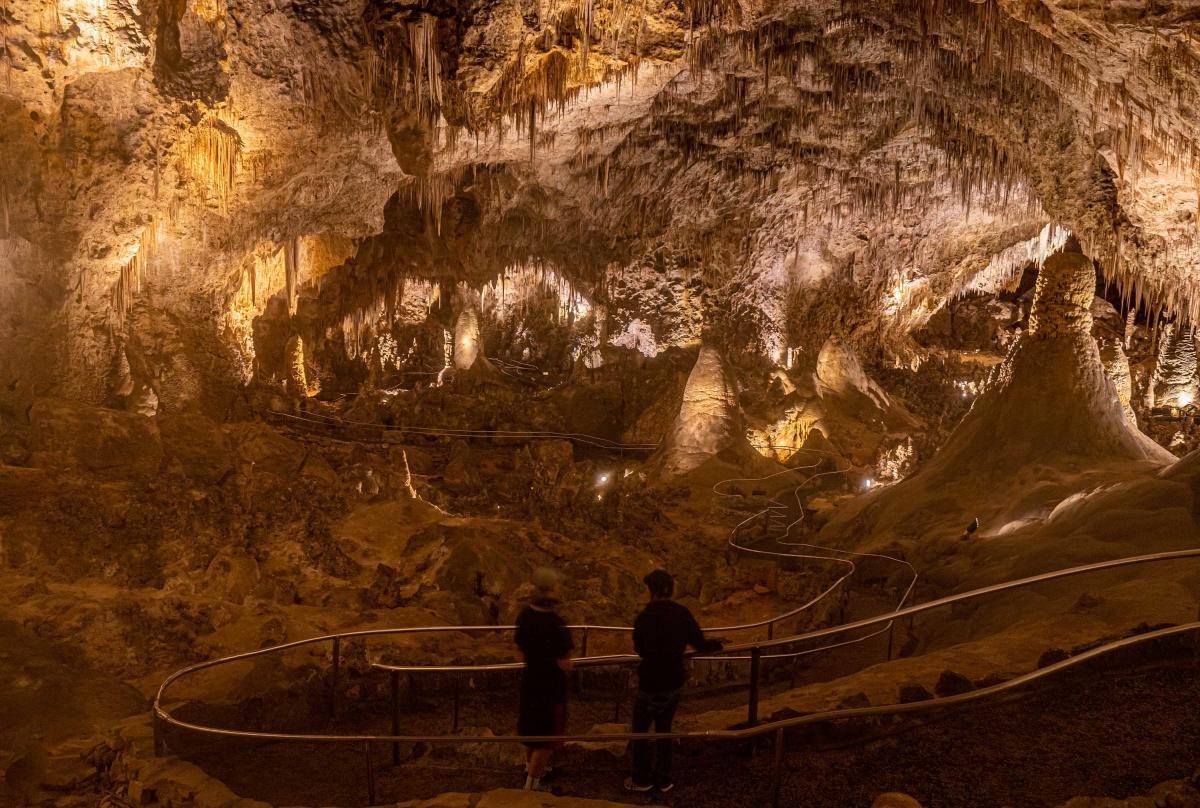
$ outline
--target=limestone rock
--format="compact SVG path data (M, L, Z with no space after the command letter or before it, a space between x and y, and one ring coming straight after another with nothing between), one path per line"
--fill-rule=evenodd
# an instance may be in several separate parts
M915 683L901 685L899 693L899 702L903 704L929 700L935 698L928 690L925 686Z
M163 446L163 450L168 460L178 461L185 474L194 479L208 483L218 482L232 470L232 455L225 433L215 421L200 414L183 413L163 415L156 419Z
M691 472L713 457L724 456L733 461L750 456L753 452L746 439L741 411L737 396L737 385L718 349L705 344L701 349L687 381L679 413L659 452L656 462L664 477L677 477Z
M1184 780L1172 780L1157 785L1148 792L1147 796L1153 799L1158 808L1200 808L1200 790Z
M67 466L107 475L143 477L158 473L163 459L163 450L158 430L153 420L132 414L50 399L39 399L30 410L32 452L36 465Z
M968 677L953 671L948 670L942 672L935 687L935 694L939 697L958 695L975 689L974 685Z
M464 441L458 440L453 445L447 463L443 471L443 483L452 491L460 493L467 493L476 489L480 483L473 453L469 445Z
M895 792L888 792L879 795L872 803L871 808L921 808L921 804L916 800L906 794Z

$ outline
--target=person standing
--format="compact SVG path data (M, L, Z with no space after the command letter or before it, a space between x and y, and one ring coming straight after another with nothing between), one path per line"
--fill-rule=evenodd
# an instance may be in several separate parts
M525 663L521 678L518 734L524 736L547 736L564 734L566 729L567 675L573 666L570 656L573 644L565 622L557 612L561 576L554 569L538 568L531 577L536 591L529 604L524 607L516 621L515 641L523 655ZM554 742L530 742L525 744L527 775L524 789L546 791L543 780L554 752L562 744Z
M651 599L634 623L634 647L641 660L638 670L638 690L633 707L632 728L633 733L646 733L652 723L657 733L670 733L687 675L683 659L688 645L702 653L711 653L723 647L720 640L705 638L702 630L689 610L673 600L674 580L666 570L656 569L644 578ZM664 793L671 789L672 740L660 739L655 744L653 763L649 740L633 741L633 772L624 785L629 791L646 792L655 788Z

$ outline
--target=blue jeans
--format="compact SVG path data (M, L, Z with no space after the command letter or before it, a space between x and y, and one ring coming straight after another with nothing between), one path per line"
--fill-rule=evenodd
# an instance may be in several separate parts
M637 733L647 733L652 723L656 732L666 733L671 731L673 719L680 701L681 689L657 693L648 693L639 690L634 701L632 720L632 732ZM633 754L633 771L632 778L636 784L662 786L671 783L672 740L662 739L655 742L655 754L652 768L650 741L640 740L632 742Z

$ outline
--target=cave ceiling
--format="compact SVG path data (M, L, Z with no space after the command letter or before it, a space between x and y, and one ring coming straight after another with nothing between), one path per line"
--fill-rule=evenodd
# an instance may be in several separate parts
M3 0L0 16L0 292L8 311L0 367L14 398L54 391L101 400L115 349L124 343L204 343L213 360L194 374L245 378L253 361L236 355L272 294L292 299L306 286L335 317L362 310L402 279L473 285L488 284L513 265L551 267L581 296L602 300L617 282L653 287L658 277L681 277L703 302L703 324L692 333L776 357L792 345L815 349L832 329L902 354L905 336L950 296L1008 278L1071 231L1099 264L1103 278L1148 311L1195 317L1199 172L1200 0L950 0L898 1L570 0L417 3L376 0ZM24 366L40 350L55 360Z

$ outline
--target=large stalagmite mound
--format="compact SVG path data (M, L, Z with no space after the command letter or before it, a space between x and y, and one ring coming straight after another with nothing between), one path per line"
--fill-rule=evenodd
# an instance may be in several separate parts
M1062 252L1047 260L1039 275L1029 327L990 384L938 454L916 476L861 498L856 506L847 509L827 526L822 536L832 543L879 544L911 540L921 543L939 540L979 515L986 533L1044 510L1087 484L1085 480L1117 466L1129 471L1131 463L1149 467L1170 462L1173 457L1129 423L1113 384L1105 375L1097 345L1091 335L1092 320L1090 312L1096 281L1093 263L1079 252Z
M659 451L650 463L657 477L672 478L690 473L714 457L734 463L752 462L759 459L747 440L737 393L737 384L719 351L714 346L702 346L686 383L679 412Z
M1001 478L1033 463L1054 464L1119 460L1171 462L1172 456L1132 426L1126 418L1116 388L1106 376L1097 345L1091 335L1092 321L1090 310L1097 278L1091 261L1078 252L1063 252L1049 258L1039 274L1029 329L997 375L921 478L936 483L946 483L966 477Z

